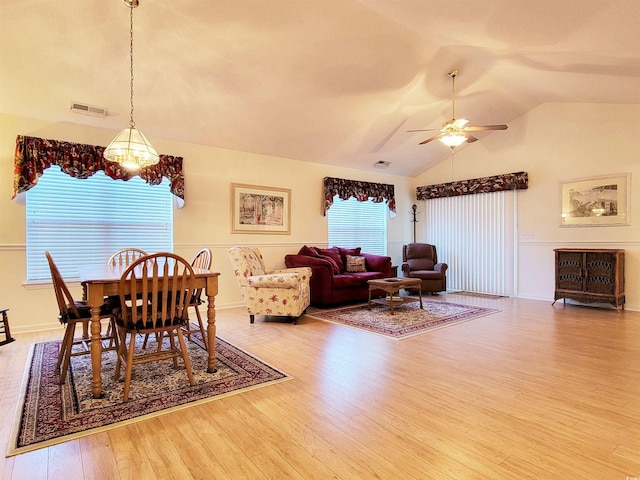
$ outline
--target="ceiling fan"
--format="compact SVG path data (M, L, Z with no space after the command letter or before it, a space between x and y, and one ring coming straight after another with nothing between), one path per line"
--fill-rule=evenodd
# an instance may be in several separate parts
M452 149L460 145L465 142L470 143L477 141L477 138L469 134L469 132L477 131L496 130L506 130L508 125L496 125L466 126L470 122L465 119L455 119L455 79L458 74L458 70L456 68L447 74L452 80L452 119L444 122L441 129L424 129L408 130L408 132L439 131L439 133L419 143L421 145L425 144L437 139Z

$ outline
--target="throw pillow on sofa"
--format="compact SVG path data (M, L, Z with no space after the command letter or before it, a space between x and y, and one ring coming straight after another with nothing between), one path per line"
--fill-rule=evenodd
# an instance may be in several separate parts
M335 247L333 248L337 248L339 252L344 265L345 265L346 268L346 259L347 255L356 256L360 256L361 254L361 247L349 248Z
M350 255L346 255L346 272L352 273L361 272L366 272L366 268L365 257Z
M315 248L320 256L330 261L330 262L334 268L334 274L340 274L344 269L344 265L338 249L339 248L335 247L330 248L326 249Z
M314 247L310 247L306 245L305 245L299 250L298 255L302 255L314 257L318 257L319 255L317 249Z
M335 275L341 273L341 269L334 257L320 252L321 249L316 248L305 245L299 250L298 255L311 256L309 257L321 258L327 261L331 264L332 270Z

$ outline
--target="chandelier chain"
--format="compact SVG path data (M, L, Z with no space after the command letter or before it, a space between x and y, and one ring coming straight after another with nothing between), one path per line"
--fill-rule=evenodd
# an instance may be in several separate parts
M136 126L133 118L134 106L133 102L134 88L134 71L133 48L133 7L130 7L130 120L129 124L132 129Z

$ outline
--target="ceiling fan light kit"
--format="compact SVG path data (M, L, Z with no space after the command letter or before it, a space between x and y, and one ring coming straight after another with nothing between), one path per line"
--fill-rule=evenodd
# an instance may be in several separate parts
M425 144L437 139L444 144L453 149L465 142L470 143L477 141L478 139L467 132L471 131L504 130L508 129L507 125L496 125L466 126L470 122L465 119L455 119L455 79L459 71L456 68L447 74L452 80L452 118L443 123L439 133L419 143L421 145ZM438 131L438 129L418 129L416 130L410 130L407 132Z
M458 146L467 141L467 137L463 134L455 132L444 134L438 140L452 149Z

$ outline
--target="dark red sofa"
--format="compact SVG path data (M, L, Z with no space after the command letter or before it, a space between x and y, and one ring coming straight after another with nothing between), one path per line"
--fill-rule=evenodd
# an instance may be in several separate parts
M351 249L336 247L326 249L317 247L303 246L298 253L285 256L285 263L287 267L311 267L313 273L310 280L311 304L318 307L328 307L342 304L360 302L368 300L368 280L391 277L391 257L365 253L361 253L361 247ZM346 271L347 260L347 256L363 257L366 271L352 272ZM382 291L376 290L371 293L374 298L384 295Z

